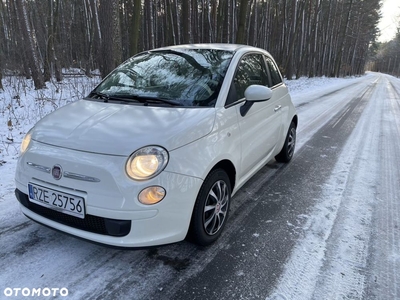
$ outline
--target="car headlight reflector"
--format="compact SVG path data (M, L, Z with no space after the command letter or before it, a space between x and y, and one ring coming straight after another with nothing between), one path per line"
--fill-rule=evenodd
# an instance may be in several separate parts
M24 137L21 143L20 150L20 154L23 154L27 149L31 141L31 131L28 131L28 132Z
M138 198L141 203L147 205L152 205L157 203L164 199L166 193L165 189L159 186L153 186L146 188L139 193Z
M166 166L168 162L168 152L164 148L157 146L148 146L140 149L134 152L128 159L126 166L126 172L128 176L135 180L146 180L154 177L158 175Z

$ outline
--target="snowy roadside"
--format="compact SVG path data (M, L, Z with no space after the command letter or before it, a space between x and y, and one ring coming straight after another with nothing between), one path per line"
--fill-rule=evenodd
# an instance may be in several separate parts
M79 99L88 94L96 85L99 81L99 77L90 78L81 76L74 76L66 77L61 83L53 82L47 83L47 88L42 90L35 90L33 84L32 80L27 80L21 77L11 76L5 76L3 79L4 90L0 90L0 203L9 200L14 200L14 174L21 141L27 131L34 126L35 123L49 113L66 104Z

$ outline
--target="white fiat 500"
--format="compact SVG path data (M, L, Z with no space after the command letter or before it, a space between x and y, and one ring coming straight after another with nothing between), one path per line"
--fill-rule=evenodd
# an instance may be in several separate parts
M56 229L94 242L123 247L142 247L173 243L187 238L201 245L209 245L219 237L227 221L231 198L240 187L269 161L275 158L278 162L289 162L293 156L296 137L297 115L276 63L267 51L249 46L221 44L203 44L174 46L143 52L132 57L113 71L85 98L65 106L43 118L28 132L23 140L16 173L16 194L23 213L35 221Z

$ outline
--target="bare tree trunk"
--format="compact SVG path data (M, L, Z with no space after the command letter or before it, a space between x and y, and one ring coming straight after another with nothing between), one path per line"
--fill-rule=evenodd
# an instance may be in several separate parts
M349 5L349 9L348 7L345 22L342 26L340 35L339 40L339 44L338 51L336 57L335 72L335 76L337 77L341 76L340 75L342 60L342 56L344 52L344 50L346 35L348 29L348 25L350 20L350 15L352 11L353 0L350 0Z
M244 44L246 42L246 38L245 34L246 30L245 25L246 27L246 20L248 4L249 0L240 0L239 17L238 28L236 38L236 43L240 44Z
M190 42L192 43L196 43L200 41L200 36L199 38L200 32L198 25L199 23L198 16L199 18L198 5L199 5L198 2L202 2L197 0L192 0L191 3L191 35Z
M201 0L202 5L202 9L201 20L200 19L199 24L200 28L199 29L201 38L200 39L201 42L205 42L206 40L206 33L205 29L206 23L205 21L208 14L209 7L206 7L205 0Z
M132 16L131 41L130 54L131 56L137 53L138 53L138 46L140 38L140 29L141 19L142 7L141 0L134 0L133 14Z
M84 0L83 7L84 5L85 18L85 22L86 26L85 31L86 31L85 42L87 45L85 48L86 55L85 64L85 75L89 77L91 77L91 71L93 55L93 49L95 30L96 30L95 21L90 0ZM57 58L55 58L56 62L57 64Z
M58 39L59 33L59 4L58 6L56 2L56 6L54 16L54 20L53 37L52 41L53 41L52 47L54 63L56 82L61 82L63 78L62 73L62 68L57 54L56 53L56 49L54 44L54 40L57 39L57 43L55 44L59 45Z
M177 41L178 44L182 42L182 40L181 25L180 27L181 22L179 10L178 5L178 1L176 0L174 0L175 6L174 8L175 12L176 23Z
M154 45L155 47L159 47L162 45L160 45L159 30L157 29L161 28L159 26L159 19L157 15L159 0L155 0L157 1L153 2L152 14L153 20L152 25L153 23L154 39ZM161 29L162 31L162 28Z
M289 37L289 47L288 56L285 69L286 71L286 79L291 80L293 76L294 72L293 67L293 63L294 49L295 39L298 27L296 23L297 9L296 11L297 6L297 2L296 0L292 0L291 13L291 21Z
M154 27L153 8L153 0L146 0L145 3L146 10L147 12L147 26L148 30L149 48L153 49L154 47L155 49L155 42Z
M236 41L237 23L237 0L233 0L232 3L232 15L231 34L231 38L230 38L232 43L235 43Z
M0 51L0 90L3 90L4 89L2 83L2 72L3 68L2 63L2 54Z
M174 18L173 13L173 9L172 5L171 0L165 0L167 8L167 11L170 22L170 29L172 36L172 44L175 45L177 44L177 40L176 36Z
M225 16L224 11L225 13L225 8L227 4L226 1L228 0L220 0L218 5L217 14L217 36L216 34L217 40L215 41L219 42L223 42L223 28Z
M217 1L209 0L211 7L211 11L210 9L208 17L209 23L210 32L209 39L210 37L210 42L216 42L217 40L217 21L216 23L217 15Z
M184 0L186 1L182 1L182 20L183 20L182 24L183 36L183 43L190 43L191 41L191 24L190 5L190 1L188 0Z
M32 76L34 83L35 89L41 89L45 87L43 76L41 72L38 52L36 46L36 40L34 31L31 27L25 0L16 0L17 10L18 15L21 26L23 38L28 51L26 51L27 55L27 61L29 65Z
M99 13L100 17L101 41L101 53L99 61L100 68L100 72L103 77L110 73L121 61L121 48L120 33L119 24L118 1L101 0L100 5Z
M257 1L253 4L253 8L254 22L251 23L254 23L254 28L252 36L251 35L252 40L251 44L257 46L258 46L258 43L257 36L260 29L258 25L258 1ZM249 36L250 38L250 35Z
M18 49L26 49L26 45L25 38L23 32L23 21L20 20L19 14L15 0L10 0L10 4L13 6L12 9L12 14L9 16L15 20L15 23L10 23L16 27L14 28L18 28L17 31L16 46L17 44ZM27 50L23 51L17 51L16 55L16 59L19 59L22 68L20 69L19 70L23 76L27 79L32 79L32 75L30 69L28 65L27 52Z
M4 5L3 1L0 1L0 17L2 21L0 24L0 37L2 37L2 32L4 32L4 14L3 16ZM4 46L4 44L2 45L0 45L0 90L2 90L4 89L2 83L2 76L3 64L2 66L3 55L2 46ZM5 41L5 38L4 39Z
M317 37L318 27L317 29L318 24L317 19L318 21L319 1L320 0L315 0L313 22L311 26L311 38L309 47L310 47L309 65L309 69L308 76L313 78L316 74L316 56L317 54L316 49ZM311 8L313 6L310 6L310 10Z
M48 8L47 33L47 46L44 67L44 80L46 81L50 81L52 74L52 69L56 69L55 64L56 60L56 56L54 46L55 31L54 12L54 2L53 0L49 0L48 3ZM62 81L60 80L62 79L58 80L60 78L57 78L57 81Z

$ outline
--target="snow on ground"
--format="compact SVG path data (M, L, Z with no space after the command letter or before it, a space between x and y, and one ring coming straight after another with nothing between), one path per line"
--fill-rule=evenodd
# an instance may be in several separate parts
M309 215L302 217L308 219L303 228L305 237L300 240L294 250L291 258L276 290L267 300L292 299L339 299L343 297L347 299L347 292L351 290L351 299L361 299L364 288L363 284L365 280L362 276L353 270L355 264L360 268L366 266L367 256L365 252L368 242L369 234L368 230L371 222L371 196L374 192L370 187L370 183L377 176L370 171L376 170L378 157L377 152L371 152L371 149L378 149L377 144L379 140L379 124L370 122L363 118L348 140L340 160L332 171L331 178L325 183L323 195L318 199L317 204ZM334 226L341 226L339 250L336 259L330 262L329 271L325 278L318 278L327 258L328 242L332 235ZM357 178L356 187L352 187L358 194L346 195L350 177ZM354 165L361 142L364 157L361 165L357 162L357 169ZM319 288L318 283L323 280L330 281L328 285L324 284ZM377 107L369 106L366 115L370 116L372 110ZM354 236L356 236L361 248L354 244ZM365 131L369 132L368 139L363 140ZM341 225L336 223L340 217ZM361 205L364 199L370 199ZM329 275L334 276L340 275L338 277L330 278ZM348 246L349 242L351 244L349 252ZM340 206L344 203L345 207Z
M47 89L35 90L33 85L33 81L21 77L13 76L6 76L3 79L4 90L0 90L0 203L6 199L9 200L13 198L15 165L17 160L21 141L27 131L34 126L35 123L49 113L66 104L79 99L87 95L96 85L99 81L99 77L90 78L81 76L73 76L65 77L61 84L54 81L46 83Z
M323 192L312 211L306 216L301 217L308 220L302 229L303 237L297 243L275 290L266 300L307 299L399 299L397 284L400 276L396 270L400 262L398 254L399 249L398 230L398 169L390 166L391 162L397 161L398 140L393 141L393 137L399 134L400 123L398 102L400 93L400 81L390 76L373 73L367 75L370 80L363 93L359 94L360 103L356 108L364 110L346 143L328 181L324 184ZM301 99L300 92L296 100L301 103L307 99ZM329 91L334 85L326 85L325 93ZM338 81L338 85L348 86L347 83ZM349 112L346 109L342 116ZM357 94L349 93L352 97Z
M292 96L294 96L300 93L313 91L313 92L321 90L325 90L330 87L336 87L337 85L349 83L352 79L356 79L360 77L333 78L328 78L330 77L314 77L310 78L306 77L301 77L295 80L286 80L285 82L287 85Z
M374 185L377 175L371 171L379 169L378 144L382 129L379 118L374 118L374 113L383 110L377 102L372 102L365 109L365 116L360 119L343 151L340 161L332 171L332 176L325 184L323 194L309 215L300 217L308 219L303 229L304 237L300 239L286 267L280 283L269 299L332 299L332 293L342 293L343 297L359 298L364 289L365 275L357 271L366 267L367 261L366 249L369 243L369 225L373 216L371 207L375 192ZM65 77L62 83L47 83L47 89L36 91L31 81L16 77L6 77L3 81L4 91L0 91L0 228L6 227L2 215L15 213L16 219L6 219L18 221L25 218L19 211L17 202L14 196L14 173L20 145L23 136L38 120L59 107L85 96L98 83L99 78L88 78L81 76ZM346 92L335 94L338 90L346 89L353 97L369 86L377 82L377 75L372 73L363 77L341 78L303 78L287 82L291 95L301 117L298 132L301 138L297 147L298 152L309 138L331 117L332 111L340 111L349 97ZM366 78L371 78L367 83L352 87L354 83ZM376 98L385 93L382 88L376 91ZM393 256L393 262L399 261L398 254ZM350 284L354 294L348 295ZM369 134L366 140L364 136L365 131ZM335 241L340 241L339 246L335 246ZM322 269L324 276L320 276Z

